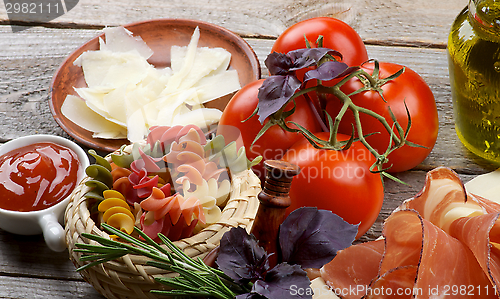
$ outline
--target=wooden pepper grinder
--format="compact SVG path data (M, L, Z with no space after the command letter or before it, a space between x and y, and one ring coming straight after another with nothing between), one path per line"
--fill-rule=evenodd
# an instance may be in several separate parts
M259 242L259 245L263 247L268 254L274 253L269 257L270 266L273 267L277 264L278 258L278 246L279 242L278 237L279 226L286 219L286 208L291 205L291 200L289 196L289 191L293 177L299 174L300 168L294 164L277 160L267 160L264 162L266 173L263 189L258 196L260 203L255 220L252 227L251 232Z

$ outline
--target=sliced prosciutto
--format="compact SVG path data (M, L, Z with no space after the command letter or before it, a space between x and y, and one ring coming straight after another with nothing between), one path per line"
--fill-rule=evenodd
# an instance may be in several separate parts
M415 210L425 219L446 231L447 231L451 223L455 220L461 217L467 217L485 214L488 212L485 208L478 203L473 196L468 196L462 181L455 172L448 168L443 167L439 167L427 173L424 187L416 196L404 202L398 209L411 209Z
M496 202L491 201L485 198L475 194L468 193L468 197L474 200L475 201L484 208L487 213L499 213L500 211L500 205Z
M482 269L487 275L494 288L490 289L490 293L500 289L500 222L498 221L500 209L500 204L471 193L467 193L459 177L452 170L442 167L433 170L427 174L425 186L417 196L405 202L400 208L409 208L417 210L422 216L440 227L467 246L473 253Z
M405 266L392 269L386 272L370 285L367 295L363 298L412 298L413 294L418 293L414 288L414 280L417 275L418 267L416 266Z
M462 243L420 216L417 212L410 210L403 210L393 213L386 221L383 232L385 240L374 241L350 247L341 252L328 264L321 269L322 277L331 288L342 298L368 298L443 298L447 295L454 295L448 298L471 298L471 294L476 298L497 298L486 275L470 250ZM453 289L453 286L468 288L460 293ZM380 244L385 244L381 261ZM379 262L379 266L376 275L373 266ZM346 293L341 290L356 290Z
M493 292L499 290L500 284L500 225L498 212L474 217L464 217L453 222L450 227L450 234L455 237L469 247L474 254L484 273L488 275L490 281L495 287L488 291Z
M334 259L320 269L321 276L325 281L334 291L338 295L342 298L349 299L361 298L373 279L378 274L380 261L382 260L384 249L384 240L378 240L351 246L343 250L339 251Z
M372 291L366 298L417 298L441 298L452 294L451 286L474 286L480 289L488 288L490 283L471 251L462 243L420 216L416 211L404 210L392 214L386 221L383 232L386 242L385 254L381 264L379 277L375 279L371 286ZM496 298L493 292L489 294L476 292L473 298ZM470 293L454 294L453 298L470 298ZM384 296L380 296L382 288L386 290Z
M384 244L383 251L372 257L368 255L358 259L363 252L358 248L370 248L370 246L380 246L381 240L349 247L321 269L321 274L326 283L335 290L361 284L365 286L370 279L368 287L364 288L365 293L346 296L338 293L342 298L500 298L498 292L500 285L500 204L466 191L462 182L456 173L447 168L438 167L427 174L424 188L414 197L407 200L386 219L383 230ZM361 266L364 260L371 258L365 269ZM378 272L374 275L373 265L379 263Z

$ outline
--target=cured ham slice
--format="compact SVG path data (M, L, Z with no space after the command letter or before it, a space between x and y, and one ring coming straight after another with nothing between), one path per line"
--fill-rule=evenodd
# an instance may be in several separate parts
M331 288L342 298L350 299L359 298L443 298L448 294L455 298L471 298L471 294L476 298L497 298L487 276L468 247L439 228L421 217L416 211L408 210L401 210L392 214L385 222L383 234L385 239L352 246L342 251L328 264L323 267L320 272L322 277ZM374 269L378 263L378 272Z
M334 290L352 289L359 290L360 284L365 292L345 295L336 291L341 298L481 298L500 298L497 291L500 281L500 205L478 195L467 192L460 178L451 169L440 167L430 171L427 175L424 188L414 197L407 200L385 220L383 232L384 240L380 240L352 246L342 251L328 264L323 267L320 272L323 279ZM374 255L365 254L366 248L377 246L378 250L383 243L383 250ZM378 270L374 271L373 265L378 264ZM366 267L362 266L367 258Z
M334 290L336 294L346 299L351 299L360 298L365 292L366 288L371 282L373 278L377 276L379 269L379 265L383 255L385 243L383 239L375 241L354 245L338 252L335 258L329 263L320 269L321 276L330 287Z
M423 223L414 211L400 211L391 215L384 224L383 234L385 239L385 254L380 266L380 275L381 275L395 268L409 266L417 266L420 262L423 239Z
M412 298L412 294L418 292L414 290L414 282L418 268L415 266L406 266L392 269L381 276L371 285L367 295L365 298L401 298L399 299L408 298Z
M492 213L490 214L468 218L462 218L453 222L450 227L450 234L455 237L469 247L474 254L484 273L487 273L491 283L495 286L488 291L493 292L499 290L500 282L500 222L498 221L499 213Z
M424 219L414 211L407 210L394 213L386 220L383 233L386 239L386 245L384 257L381 264L379 277L375 279L371 286L372 291L367 298L389 298L393 297L402 298L442 298L452 294L452 286L475 287L470 293L464 291L453 294L453 298L470 298L472 293L477 298L496 298L493 292L480 294L476 288L483 290L489 287L490 283L471 251L462 243L428 221ZM383 286L386 290L383 297L379 296Z
M440 167L428 172L426 176L425 186L416 196L404 202L398 209L411 209L415 210L425 219L446 231L447 231L451 223L455 220L461 217L468 217L486 214L488 211L476 201L474 196L468 196L462 181L455 172L448 168L443 167Z
M500 211L500 205L496 202L491 201L478 195L474 194L468 193L468 197L473 199L475 201L486 210L487 213L499 213Z

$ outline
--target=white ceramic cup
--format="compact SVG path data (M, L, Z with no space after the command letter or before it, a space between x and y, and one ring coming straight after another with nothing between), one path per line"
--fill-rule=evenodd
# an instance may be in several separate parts
M23 235L35 235L43 233L45 241L49 248L55 251L60 252L64 251L67 247L65 240L65 233L62 224L64 221L64 213L70 199L70 195L68 197L56 204L43 210L23 212L0 209L0 228L11 233ZM88 157L83 149L75 143L62 137L51 135L45 135L41 134L21 137L10 141L0 146L0 156L19 148L36 143L45 142L52 142L69 148L75 152L80 162L80 166L77 177L77 186L85 175L85 168L89 166L89 161Z

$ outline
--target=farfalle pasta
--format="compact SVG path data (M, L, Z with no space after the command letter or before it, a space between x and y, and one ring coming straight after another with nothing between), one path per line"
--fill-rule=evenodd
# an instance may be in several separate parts
M164 126L152 127L144 143L135 143L126 150L122 148L106 159L92 152L97 161L86 170L91 179L87 182L91 189L85 196L95 201L98 221L105 222L130 234L135 226L154 240L160 232L172 240L188 237L211 224L216 223L221 217L223 208L230 194L230 172L248 169L261 160L247 161L244 149L237 149L236 143L225 144L223 136L218 136L208 141L200 128L193 125L168 127Z

